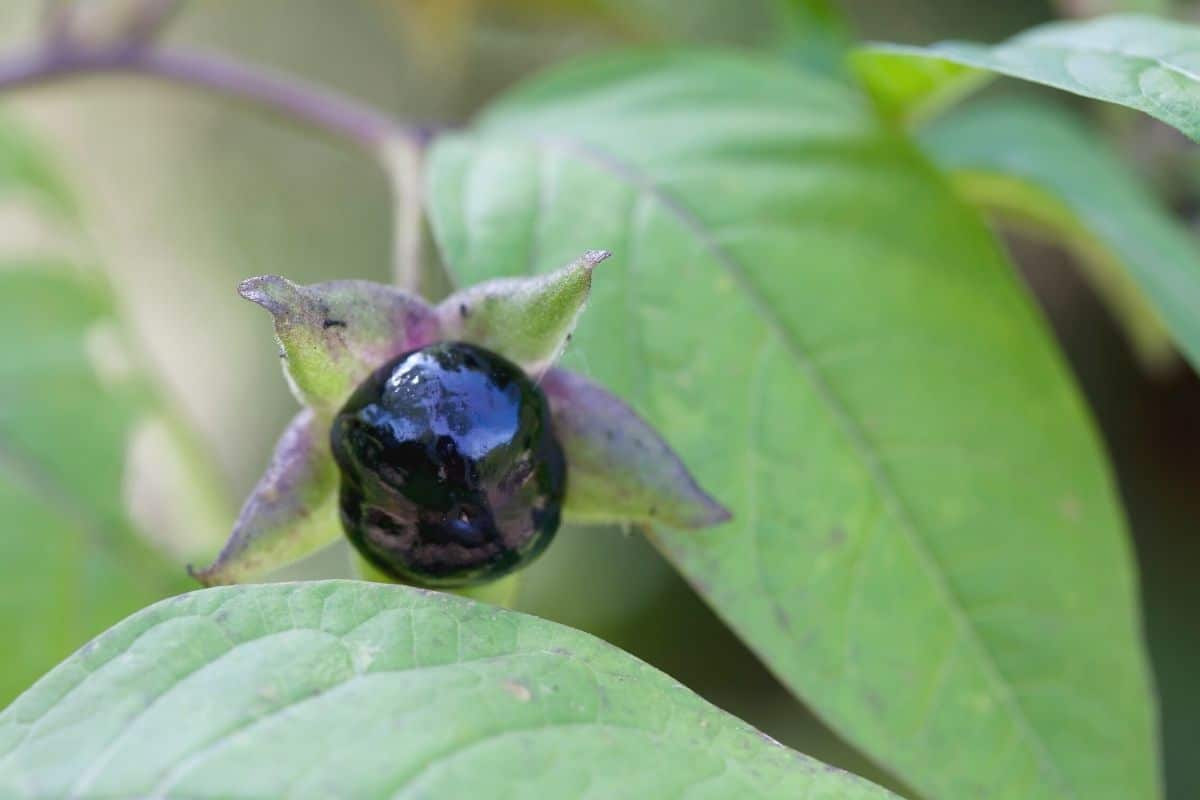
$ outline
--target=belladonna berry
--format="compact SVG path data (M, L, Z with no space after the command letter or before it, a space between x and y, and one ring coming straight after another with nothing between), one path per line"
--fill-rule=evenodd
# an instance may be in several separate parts
M367 560L392 576L412 583L444 587L463 586L495 579L531 561L547 547L558 527L566 483L566 463L559 443L554 435L546 397L521 368L493 352L466 343L435 344L403 355L382 366L358 388L334 420L331 433L332 451L341 471L340 512L347 537Z

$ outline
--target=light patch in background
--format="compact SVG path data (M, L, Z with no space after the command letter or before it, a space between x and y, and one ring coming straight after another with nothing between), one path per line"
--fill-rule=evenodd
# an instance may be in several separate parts
M139 533L154 546L179 562L181 570L186 563L205 563L214 556L231 529L234 509L224 488L196 480L196 472L171 422L160 414L142 419L131 436L122 488L123 500L129 515Z

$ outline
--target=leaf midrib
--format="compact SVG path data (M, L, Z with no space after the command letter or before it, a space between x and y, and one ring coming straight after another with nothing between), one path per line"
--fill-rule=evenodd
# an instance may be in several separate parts
M839 422L853 450L866 469L884 504L948 608L962 637L975 649L988 680L993 683L1039 759L1071 798L1078 796L1050 755L1050 751L999 668L994 656L971 623L961 600L950 585L940 564L922 538L889 473L869 439L832 388L798 338L748 277L745 268L709 234L703 222L650 176L614 154L589 142L533 134L518 137L541 149L573 156L629 184L631 188L650 197L694 235L699 243L726 272L759 312L761 318L791 353L804 376ZM757 531L748 531L758 542Z

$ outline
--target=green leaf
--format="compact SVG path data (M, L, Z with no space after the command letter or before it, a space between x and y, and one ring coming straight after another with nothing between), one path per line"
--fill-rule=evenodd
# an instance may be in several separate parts
M120 335L109 296L94 282L53 263L0 263L0 293L6 309L0 317L0 553L0 629L6 633L5 654L0 671L0 703L7 702L42 672L119 618L188 584L182 565L172 564L145 546L134 531L122 502L122 480L129 435L140 416L150 408L144 388L124 370Z
M734 54L614 57L567 68L511 94L469 131L434 145L428 187L434 227L448 265L467 280L549 271L588 241L605 241L615 252L566 358L641 413L733 512L733 522L710 531L658 533L660 547L776 674L830 724L929 798L1148 798L1159 793L1155 727L1129 546L1102 449L1084 406L1039 316L984 223L910 145L879 120L852 89Z
M878 109L886 116L911 126L915 126L936 115L986 85L993 77L990 73L953 61L929 58L915 58L909 49L898 47L872 47L851 52L850 62L873 98Z
M214 588L157 604L118 625L55 669L0 716L0 790L6 798L76 796L103 797L597 797L815 797L850 800L892 797L882 789L789 750L708 703L657 670L591 636L542 620L439 593L348 581Z
M305 409L294 418L279 440L270 465L243 506L230 537L214 563L205 569L192 571L193 576L206 585L247 582L308 555L340 538L342 529L338 518L337 495L338 476L330 448L328 424L310 409Z
M727 522L731 514L697 484L685 466L656 431L620 400L582 376L560 369L551 369L542 377L541 386L550 402L556 434L564 449L569 467L569 480L563 511L566 521L582 523L659 523L678 528L701 528Z
M772 0L775 11L775 29L776 47L788 61L809 70L833 77L845 76L845 51L853 37L847 21L833 0Z
M456 292L436 307L442 338L473 343L497 352L534 374L542 372L560 356L585 307L591 287L593 268L610 256L606 250L590 250L564 267L546 276L487 281Z
M1120 15L1084 21L1058 22L1036 27L994 47L966 42L943 42L927 47L873 45L854 54L855 67L884 108L917 109L935 95L947 93L958 81L975 80L971 72L946 71L950 79L925 81L925 92L912 91L918 74L931 72L929 61L949 63L1055 87L1083 96L1135 108L1175 127L1193 139L1200 140L1200 80L1195 65L1200 62L1200 30L1194 26L1146 16Z
M263 276L243 280L238 293L272 313L286 376L298 400L327 418L337 411L353 391L369 374L392 357L438 340L438 321L432 309L422 299L398 289L366 281L344 280L301 286L279 276Z
M1006 101L974 104L940 120L920 135L923 144L934 160L955 173L955 179L967 197L997 214L1001 221L1042 232L1067 243L1079 256L1097 287L1123 321L1140 353L1152 365L1171 361L1173 350L1163 322L1194 364L1200 365L1200 251L1194 236L1172 216L1110 148L1069 113L1050 106Z

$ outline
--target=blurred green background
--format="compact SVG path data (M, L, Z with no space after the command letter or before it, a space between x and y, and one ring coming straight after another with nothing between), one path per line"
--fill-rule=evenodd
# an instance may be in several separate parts
M54 156L80 199L88 246L107 271L139 339L188 417L214 449L225 504L232 510L259 476L274 441L296 407L281 377L267 316L233 292L241 277L278 272L302 283L344 277L388 280L391 216L387 183L375 165L350 147L195 92L133 79L107 77L3 97L4 111L22 121ZM354 2L193 0L164 39L222 51L329 85L412 121L455 124L524 75L572 56L609 47L688 42L763 48L776 39L776 5L768 0L358 0ZM1146 375L1100 304L1062 251L1011 239L1014 254L1049 315L1106 434L1129 514L1142 573L1148 632L1161 698L1170 797L1200 798L1200 763L1193 756L1200 739L1200 406L1200 380L1182 363L1160 375ZM519 608L595 633L662 668L722 707L795 748L895 787L895 783L858 757L790 697L714 617L639 535L604 529L571 529L528 574ZM995 41L1065 11L1112 6L1103 2L1027 0L856 0L843 4L859 37L918 43L950 37ZM1200 164L1195 147L1150 120L1052 95L1055 102L1077 104L1107 131L1194 228L1200 211ZM40 3L16 0L0 7L0 50L25 49L35 40ZM145 513L157 536L204 539L201 549L215 549L226 533L160 506ZM334 551L289 571L293 577L345 573L346 555ZM0 226L0 250L28 238L20 224L7 219ZM150 453L149 474L165 474Z

